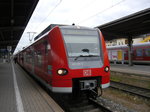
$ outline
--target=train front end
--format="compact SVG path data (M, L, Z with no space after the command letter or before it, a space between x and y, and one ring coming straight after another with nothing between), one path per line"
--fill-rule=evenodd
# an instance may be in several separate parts
M94 91L97 93L99 89L108 87L110 83L110 73L109 68L110 68L106 49L105 44L103 37L101 33L98 29L92 29L83 27L71 26L61 26L63 27L55 28L56 29L60 31L54 31L54 33L50 34L54 36L57 33L57 43L55 39L50 41L51 44L55 44L53 43L56 42L58 46L53 47L51 53L52 51L52 55L55 55L55 59L52 60L55 62L55 68L53 68L54 72L53 73L53 80L52 84L55 89L53 89L54 92L69 93L74 93L82 91L90 91L88 90Z

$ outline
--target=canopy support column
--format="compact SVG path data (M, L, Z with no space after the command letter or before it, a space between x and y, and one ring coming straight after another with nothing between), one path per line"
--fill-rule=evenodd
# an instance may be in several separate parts
M132 42L133 44L132 36L129 36L128 39L128 60L129 66L133 66L133 62L132 58L133 54L133 49Z

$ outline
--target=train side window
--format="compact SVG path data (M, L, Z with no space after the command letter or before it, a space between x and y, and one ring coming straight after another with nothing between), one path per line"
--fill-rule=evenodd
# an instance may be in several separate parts
M143 49L136 49L136 55L139 56L143 56Z
M30 55L28 53L26 56L26 62L29 63L30 63Z
M26 52L23 53L24 62L26 62Z
M27 57L26 61L28 64L32 64L32 56L30 52L27 52L29 53L25 56ZM24 58L22 57L21 57L22 59Z
M48 53L47 45L48 45L47 41L44 41L43 43L46 56Z
M150 56L150 48L146 48L148 49L145 49L145 54L146 56Z
M37 53L37 64L40 68L42 65L42 54L39 50Z
M124 57L128 57L128 51L124 51Z
M43 44L44 46L45 53L47 56L50 49L50 46L48 42L46 41L45 40Z

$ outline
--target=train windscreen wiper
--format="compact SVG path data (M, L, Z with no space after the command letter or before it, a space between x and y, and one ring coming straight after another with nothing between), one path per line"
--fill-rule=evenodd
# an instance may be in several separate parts
M99 55L81 55L77 56L74 60L76 61L79 57L99 57Z

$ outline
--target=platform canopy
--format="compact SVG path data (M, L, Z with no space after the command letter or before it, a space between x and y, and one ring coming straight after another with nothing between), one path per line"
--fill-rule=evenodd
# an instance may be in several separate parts
M109 40L121 38L128 38L130 37L135 38L137 36L150 33L150 8L146 9L141 11L127 16L116 20L99 26L96 27L99 28L103 33L105 40Z
M14 51L16 47L18 42L20 39L31 16L38 2L38 0L0 0L0 33L0 49L7 49L7 46L12 46L12 52Z

